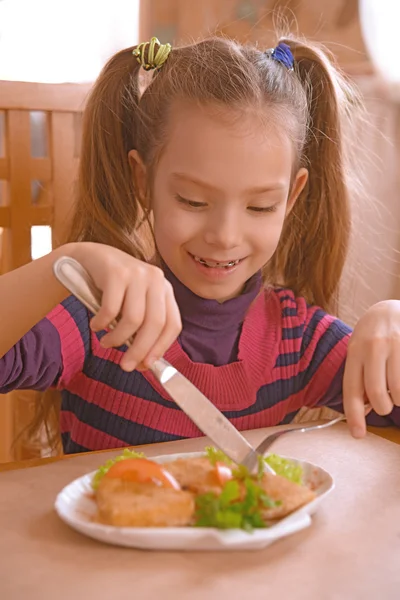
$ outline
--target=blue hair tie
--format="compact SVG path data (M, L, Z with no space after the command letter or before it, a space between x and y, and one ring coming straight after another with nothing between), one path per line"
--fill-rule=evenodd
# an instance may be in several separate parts
M281 42L272 50L271 54L271 58L272 58L283 65L289 70L293 70L294 66L294 58L290 48L287 44Z

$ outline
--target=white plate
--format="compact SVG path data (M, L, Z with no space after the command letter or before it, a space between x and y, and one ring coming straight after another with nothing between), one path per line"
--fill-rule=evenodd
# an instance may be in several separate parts
M58 494L55 504L55 509L61 519L76 530L94 539L110 544L150 550L254 550L264 548L275 541L308 527L311 523L311 516L317 509L320 503L334 487L333 479L327 472L319 467L305 461L289 459L302 466L304 474L304 482L313 488L317 497L311 502L269 528L256 530L249 533L242 530L220 530L213 528L182 527L178 528L135 528L107 526L93 521L96 511L96 505L92 495L91 483L94 472L74 480ZM200 457L203 453L182 454L162 456L150 459L162 463L166 463L181 458Z

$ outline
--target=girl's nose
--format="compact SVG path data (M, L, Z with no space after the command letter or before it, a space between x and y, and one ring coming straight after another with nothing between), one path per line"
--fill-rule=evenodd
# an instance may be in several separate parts
M244 229L243 214L239 215L238 212L231 210L213 216L207 224L206 230L204 236L206 243L222 249L227 250L238 247L243 242L243 231Z

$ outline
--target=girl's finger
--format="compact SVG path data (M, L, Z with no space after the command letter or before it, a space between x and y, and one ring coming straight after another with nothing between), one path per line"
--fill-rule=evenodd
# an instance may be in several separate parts
M343 380L343 405L348 425L353 436L357 438L361 438L365 436L366 432L365 407L365 394L363 378L363 365L361 357L349 346L348 356L346 360L345 369Z
M386 367L387 369L387 388L389 392L393 405L400 406L400 372L399 368L400 362L400 343L396 343L392 344L392 350L388 358Z
M364 368L364 385L367 398L376 413L382 416L389 414L393 408L393 403L388 393L387 370L387 351L382 348L381 344L372 344L366 357Z
M144 366L149 368L155 360L163 356L168 349L177 338L181 331L182 325L180 312L173 293L172 288L168 285L165 298L166 300L166 322L160 336L154 345L150 350L144 360Z
M125 293L125 285L117 278L113 276L109 276L107 280L107 284L102 294L101 306L97 314L91 319L91 327L93 331L99 331L107 328L112 321L117 317L121 310Z
M138 364L143 361L160 336L165 326L166 320L166 303L164 287L164 282L161 282L161 286L154 283L147 291L146 298L145 316L141 326L138 330L131 346L126 352L122 359L120 364L123 369L129 371L135 369Z
M121 317L116 326L115 329L102 338L102 345L105 347L116 347L122 345L137 332L143 323L146 311L146 291L131 285L126 291L121 311Z

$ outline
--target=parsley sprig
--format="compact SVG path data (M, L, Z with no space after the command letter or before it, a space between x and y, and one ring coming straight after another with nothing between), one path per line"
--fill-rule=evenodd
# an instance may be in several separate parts
M196 496L196 508L195 525L199 527L213 527L223 529L237 528L251 531L256 528L265 528L266 524L262 516L263 509L278 506L281 502L272 500L258 483L258 478L251 475L245 467L239 466L232 470L233 479L225 483L220 494L210 492ZM207 453L211 461L222 463L220 451L208 448ZM228 464L234 464L230 460Z
M213 466L218 462L224 463L232 468L233 479L227 482L219 495L211 492L197 496L196 501L196 527L214 527L222 529L238 528L250 531L256 528L265 528L266 524L262 516L263 509L278 506L282 502L271 499L259 484L264 472L263 465L264 460L274 469L276 473L298 484L302 483L303 469L294 462L274 454L268 456L264 458L260 457L259 467L257 475L251 475L245 467L236 465L220 449L210 446L205 449L206 455Z

